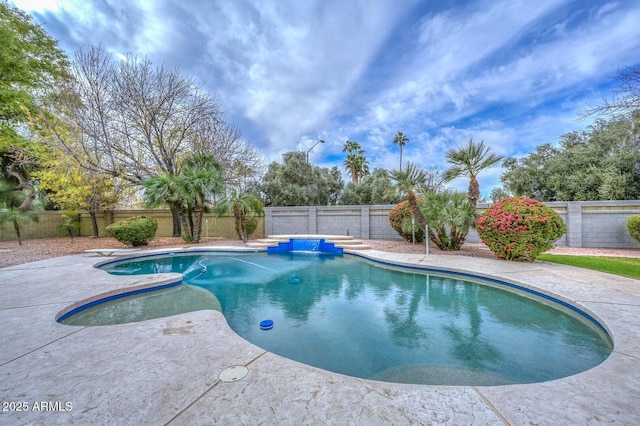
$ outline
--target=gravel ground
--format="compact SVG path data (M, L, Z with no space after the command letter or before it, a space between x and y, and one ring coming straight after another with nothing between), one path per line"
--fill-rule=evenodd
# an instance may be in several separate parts
M97 248L128 248L125 245L109 237L95 239L88 237L76 237L72 243L69 237L59 237L24 240L21 246L17 241L0 241L0 268L65 255L81 253L88 249ZM225 246L243 246L242 241L227 239L209 239L196 245L186 244L179 238L156 238L146 247L141 249L146 250L164 247ZM556 254L632 257L640 257L640 249L597 249L557 247L549 252ZM370 240L364 240L372 249L402 253L425 253L425 248L423 244L413 245L404 241ZM430 253L435 254L454 255L493 258L493 254L482 244L476 244L466 243L460 251L448 252L441 251L430 243Z

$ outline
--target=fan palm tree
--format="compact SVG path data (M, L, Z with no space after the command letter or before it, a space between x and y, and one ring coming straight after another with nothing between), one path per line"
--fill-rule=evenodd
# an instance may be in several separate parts
M69 234L72 244L74 241L74 232L78 232L80 229L80 222L72 216L79 217L78 213L72 213L64 214L63 212L62 216L63 222L56 227L61 231L66 232Z
M388 196L398 192L406 196L412 213L421 230L426 233L426 220L418 205L418 202L414 191L421 185L425 183L426 177L425 171L419 168L412 163L408 163L406 168L404 171L396 170L391 171L390 174L391 179L395 182L395 188L386 194Z
M236 223L236 227L240 237L245 244L248 240L249 234L247 231L247 219L249 214L253 213L258 215L262 215L264 210L262 201L259 196L252 192L239 193L234 189L232 189L229 197L217 202L215 207L216 213L220 216L226 213L233 213Z
M193 222L191 239L193 243L197 243L201 240L202 221L208 194L221 194L223 191L223 184L220 171L222 167L212 154L196 153L185 157L179 177L179 183L180 191L185 200L189 201L193 207Z
M26 212L17 207L13 207L4 211L0 210L0 227L5 223L9 222L13 224L19 244L22 245L21 236L21 230L23 226L30 222L37 222L39 217L31 212Z
M358 183L361 178L369 174L369 168L367 159L364 155L365 151L361 147L359 143L355 141L351 141L347 140L343 148L342 152L348 152L347 158L344 160L345 169L351 173L351 178L354 183Z
M462 145L455 149L449 149L445 154L447 161L451 166L444 172L444 180L450 181L458 177L464 176L468 176L470 180L468 192L468 198L471 205L475 207L480 196L480 190L477 176L481 171L494 165L502 160L504 157L490 152L490 148L486 147L483 141L476 143L471 139L466 145Z
M142 182L145 189L146 204L150 207L156 207L165 203L169 205L171 212L179 219L183 232L190 237L192 233L190 224L187 220L187 208L182 191L180 180L177 176L167 172L153 176ZM173 237L180 236L179 234Z
M399 170L402 171L402 160L403 146L409 141L408 137L401 132L397 132L393 140L393 144L395 145L399 145L400 149L400 165Z
M429 227L428 233L429 239L433 242L442 250L460 250L465 240L469 230L474 224L476 217L476 212L475 208L471 206L466 195L462 192L445 191L440 193L433 193L426 196L424 213Z

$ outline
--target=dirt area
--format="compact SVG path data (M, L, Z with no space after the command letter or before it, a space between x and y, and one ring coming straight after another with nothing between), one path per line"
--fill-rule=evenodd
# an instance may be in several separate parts
M126 248L128 247L112 238L104 238L76 237L72 243L69 237L60 237L56 238L48 238L24 240L21 246L17 241L0 241L0 268L65 255L81 253L88 249L101 248ZM157 238L141 250L146 250L167 247L242 246L242 240L220 239L211 238L198 244L186 244L179 238ZM608 256L633 257L640 257L640 249L598 249L558 247L549 252L556 254ZM402 241L372 240L362 240L374 249L402 253L425 253L425 248L423 244L413 244ZM494 258L493 254L482 244L474 244L468 243L463 246L462 250L453 252L443 252L432 244L430 246L430 254L436 254Z

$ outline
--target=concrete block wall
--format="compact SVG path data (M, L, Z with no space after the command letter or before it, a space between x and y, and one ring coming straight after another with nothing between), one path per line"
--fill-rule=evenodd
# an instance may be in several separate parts
M376 205L372 206L326 206L304 207L274 207L266 209L265 235L284 234L327 234L350 235L354 238L396 240L401 239L389 224L388 215L394 205ZM561 246L595 248L640 248L639 244L630 237L626 229L626 221L629 216L640 213L640 200L624 201L549 202L544 204L554 209L563 219L567 225L567 233L558 240L557 244ZM471 243L479 243L480 239L476 231L471 229L466 240ZM480 213L490 205L481 203L477 206Z
M106 227L111 224L127 218L142 215L155 218L158 224L157 237L172 237L173 226L170 210L117 210L101 212L96 215L100 237L107 237ZM22 239L43 238L65 236L69 235L57 228L64 221L60 211L41 211L35 213L40 219L36 222L30 222L22 227L21 232ZM235 228L235 220L233 216L226 216L218 217L213 213L205 213L203 221L202 236L211 238L220 237L233 239L238 238ZM90 215L83 212L80 216L80 236L92 236L93 232ZM0 241L12 241L17 239L12 223L5 223L0 229ZM264 229L265 219L261 216L256 230L251 237L260 238L265 235Z
M64 221L59 211L40 211L32 213L38 218L35 222L29 222L23 225L20 230L21 240L43 237L55 237L69 235L64 231L57 229ZM17 236L12 222L8 222L0 226L0 241L17 241Z
M343 206L275 207L265 209L265 217L260 219L258 228L251 238L277 234L325 234L350 235L355 238L368 239L401 240L389 224L388 215L394 205L372 205L370 206ZM567 233L556 243L561 246L595 248L640 248L640 244L630 237L626 229L627 218L632 215L640 214L640 200L615 201L551 202L545 204L554 209L563 219L567 225ZM100 236L106 236L105 228L110 224L132 216L143 215L154 217L159 222L157 237L167 237L172 235L172 224L170 210L115 210L97 214ZM48 237L65 236L65 233L57 228L63 221L59 211L36 212L39 218L38 222L25 224L21 233L24 239ZM205 214L205 219L208 223L203 224L203 238L208 231L208 237L238 238L235 232L233 216L216 217L213 213ZM16 236L11 223L5 223L0 229L0 240L15 240ZM81 236L92 236L92 231L89 214L81 214ZM471 229L466 240L472 243L481 242L476 231ZM478 204L479 213L487 208L488 204Z
M265 235L292 234L314 234L337 235L347 235L362 239L384 239L397 240L401 239L389 224L388 215L394 205L374 205L370 206L324 206L302 207L271 207L265 209Z
M582 202L582 222L581 235L583 247L612 248L639 248L640 246L636 241L631 238L626 228L627 217L636 214L640 214L640 199L635 203L629 206L629 202L613 201L605 203L599 202Z

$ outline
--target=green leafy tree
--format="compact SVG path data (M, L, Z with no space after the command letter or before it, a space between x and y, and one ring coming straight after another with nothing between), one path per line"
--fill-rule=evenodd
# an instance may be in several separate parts
M585 131L568 133L562 136L557 148L547 144L537 147L533 153L521 158L512 158L505 160L503 166L505 170L501 177L502 184L514 195L531 197L543 201L570 201L636 199L640 198L640 129L635 128L633 120L626 118L597 121Z
M401 196L393 192L393 185L387 171L383 169L377 168L372 173L366 176L358 183L351 182L346 185L340 196L339 204L344 205L365 205L384 204L388 203L393 204L398 204L401 200Z
M89 213L92 225L93 237L97 238L99 234L97 215L100 211L113 209L128 191L124 186L111 176L93 173L80 167L75 161L59 152L53 150L48 155L48 159L41 161L42 168L33 174L37 181L39 190L46 191L47 197L56 207L69 211L85 211Z
M261 184L256 186L257 191L262 194L266 205L275 206L333 205L337 203L339 196L344 185L339 169L335 167L330 169L311 165L307 162L305 152L288 152L283 155L283 163L273 162L269 165Z
M386 194L392 196L400 194L406 197L413 215L421 230L426 233L426 220L422 212L419 207L415 191L419 186L424 184L426 179L426 172L411 163L408 163L405 171L393 170L390 174L391 179L395 182L395 188Z
M490 201L493 203L502 199L507 198L513 196L504 188L505 187L500 186L492 188L491 192L489 196Z
M344 162L345 168L351 175L351 181L357 184L364 176L369 175L369 169L368 162L365 156L365 152L358 142L346 140L342 152L347 152L348 154Z
M249 238L248 226L248 218L256 215L261 216L264 211L262 201L258 195L252 192L240 193L232 189L228 197L218 201L215 210L219 217L224 214L233 213L235 220L240 239L246 244Z
M400 163L399 170L402 171L402 160L403 146L409 141L408 137L401 132L396 132L398 133L394 136L393 143L394 145L398 145L400 148Z
M462 176L470 178L468 193L469 202L475 207L480 196L480 188L477 177L480 172L500 162L503 157L491 152L489 148L485 146L483 141L475 143L471 138L466 145L459 146L455 149L450 149L446 151L445 155L450 166L444 173L444 177L447 182Z
M32 203L36 198L36 192L28 173L37 162L41 151L41 145L31 139L30 131L37 129L45 114L44 101L52 88L57 88L69 79L68 60L65 54L40 26L33 23L31 17L19 9L12 7L6 2L0 0L0 155L9 163L6 170L15 180L25 195L19 208L23 213L30 209Z

